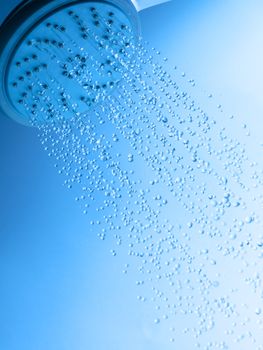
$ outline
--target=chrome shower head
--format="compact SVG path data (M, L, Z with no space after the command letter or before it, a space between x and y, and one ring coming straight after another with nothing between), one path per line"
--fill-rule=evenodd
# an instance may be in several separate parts
M0 105L5 114L20 123L37 126L54 120L60 113L65 118L70 118L75 114L79 115L87 111L93 104L97 102L102 94L107 94L117 84L121 77L118 67L119 61L124 59L139 34L139 24L135 7L130 0L28 0L21 3L8 17L0 28Z

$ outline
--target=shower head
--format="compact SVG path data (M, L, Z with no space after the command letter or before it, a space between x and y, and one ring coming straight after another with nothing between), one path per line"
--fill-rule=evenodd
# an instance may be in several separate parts
M84 113L99 100L102 95L108 94L121 78L118 66L127 57L127 53L135 43L139 35L139 24L136 10L131 0L25 0L10 14L0 28L0 104L4 113L21 124L38 126L53 120L60 115L67 118Z

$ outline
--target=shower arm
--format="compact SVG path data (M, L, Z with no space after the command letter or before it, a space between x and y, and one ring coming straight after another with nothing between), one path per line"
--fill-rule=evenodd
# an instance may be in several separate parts
M173 0L132 0L132 2L137 10L138 12L142 10L146 9L153 6L168 2Z

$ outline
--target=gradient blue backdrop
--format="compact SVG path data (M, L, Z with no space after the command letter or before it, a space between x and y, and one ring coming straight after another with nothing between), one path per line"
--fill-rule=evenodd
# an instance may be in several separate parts
M73 199L73 195L62 186L63 178L58 175L39 142L35 130L21 126L1 115L0 122L0 322L0 350L70 350L74 349L119 350L155 350L175 348L167 342L168 334L161 333L156 336L152 323L153 312L137 303L133 274L124 277L122 270L125 259L121 256L112 259L107 242L103 243L90 231L87 218L81 212ZM262 156L263 107L262 103L263 67L263 2L258 0L222 0L175 1L143 11L140 15L144 37L167 56L172 65L177 65L179 73L186 72L187 77L196 79L195 93L209 111L210 106L206 97L211 91L215 97L215 104L220 103L224 106L224 116L235 114L235 122L232 126L233 132L246 143L248 152L260 161ZM3 16L9 10L6 1L0 0L0 12ZM251 137L247 138L242 127L243 122L250 125Z

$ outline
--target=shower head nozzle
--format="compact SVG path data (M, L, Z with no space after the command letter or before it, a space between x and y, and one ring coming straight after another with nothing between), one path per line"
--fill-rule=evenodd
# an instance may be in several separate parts
M10 14L0 28L0 104L4 113L21 124L37 126L54 120L63 115L63 118L72 118L75 114L80 115L85 112L104 95L109 93L120 79L120 68L134 45L139 34L139 24L136 9L130 0L25 0Z

